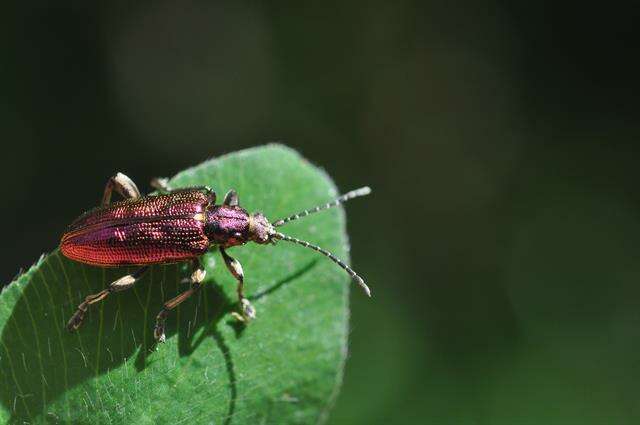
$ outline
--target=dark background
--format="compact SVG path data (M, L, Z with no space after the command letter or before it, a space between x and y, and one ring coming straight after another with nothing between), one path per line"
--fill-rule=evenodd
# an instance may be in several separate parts
M2 233L1 280L6 282L56 245L65 225L81 211L98 203L106 179L120 169L142 186L154 175L169 175L212 156L273 141L284 142L327 170L343 191L366 183L374 188L373 196L347 206L353 265L368 279L375 296L370 300L353 290L351 350L343 388L330 422L334 424L409 423L507 424L638 423L640 416L640 175L636 145L639 134L638 6L613 3L499 2L291 2L105 2L5 3L0 19L0 109Z

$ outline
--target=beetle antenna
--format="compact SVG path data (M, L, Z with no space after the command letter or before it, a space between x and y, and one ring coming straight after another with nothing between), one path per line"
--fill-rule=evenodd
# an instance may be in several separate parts
M275 232L272 236L273 238L292 242L314 250L326 256L346 271L362 288L369 297L371 297L371 291L362 278L352 269L332 253L320 247L294 237L291 237L278 232ZM360 196L361 195L355 195L351 197ZM370 189L367 188L367 194ZM350 195L347 194L343 196Z
M276 221L271 224L275 227L279 227L289 222L306 216L310 214L325 210L339 205L351 199L358 197L367 195L371 193L371 187L365 186L342 195L334 200L322 205L309 209L303 211L288 217Z

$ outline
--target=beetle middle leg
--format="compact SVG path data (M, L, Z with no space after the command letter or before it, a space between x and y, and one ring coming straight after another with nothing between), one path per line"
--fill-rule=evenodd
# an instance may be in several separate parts
M201 287L206 274L206 272L198 259L192 261L194 270L190 278L191 283L190 288L165 303L162 309L156 318L156 324L154 330L154 337L157 341L162 343L165 342L165 324L166 318L171 310L175 309L179 305L198 291Z
M223 258L228 269L238 282L237 290L241 314L235 313L232 314L240 321L247 322L257 316L254 308L244 294L244 276L242 267L238 260L235 259L227 254L224 248L220 247L220 251Z
M207 194L210 203L214 204L216 200L216 194L214 190L210 187L205 185L192 186L180 188L173 188L169 186L168 182L169 178L161 178L157 177L152 179L150 183L151 187L161 192L168 193L175 193L194 190L203 191Z
M135 271L134 273L124 276L113 282L105 289L96 294L88 295L82 303L78 306L76 311L68 322L66 327L70 331L75 331L82 325L84 318L89 306L105 299L113 292L119 292L131 288L135 283L146 271L150 267L146 266Z

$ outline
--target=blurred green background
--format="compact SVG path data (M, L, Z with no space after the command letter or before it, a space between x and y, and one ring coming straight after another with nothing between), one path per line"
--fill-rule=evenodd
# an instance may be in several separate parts
M375 297L370 300L353 290L351 348L343 388L329 422L333 424L417 423L494 424L631 424L640 422L640 174L637 148L639 83L638 40L640 12L634 4L530 2L273 2L103 2L62 1L54 2L6 2L0 20L0 138L3 148L0 158L3 240L0 273L3 283L57 245L62 230L79 212L98 203L106 179L116 171L124 171L142 186L153 176L169 175L212 156L273 141L282 141L328 171L342 190L369 184L375 195L347 206L354 267L366 277Z

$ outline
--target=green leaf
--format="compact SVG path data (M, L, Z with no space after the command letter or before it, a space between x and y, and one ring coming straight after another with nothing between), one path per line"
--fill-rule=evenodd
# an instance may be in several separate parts
M346 354L349 278L344 272L318 253L284 241L273 247L250 244L229 251L244 267L247 292L257 312L257 319L244 328L229 314L237 308L236 285L216 250L205 255L203 263L208 272L204 289L173 312L167 320L167 342L155 348L152 334L155 317L165 301L187 288L180 280L189 275L185 264L155 266L130 290L115 294L92 308L79 332L71 334L64 325L84 296L95 293L132 269L106 269L82 265L66 259L55 249L0 293L0 421L35 423L214 423L218 424L297 423L322 423L339 389ZM329 176L284 146L270 145L223 156L179 173L169 183L174 187L208 184L217 191L219 200L229 188L237 188L241 205L250 211L260 211L273 220L326 201L338 194ZM347 259L348 249L343 210L335 209L286 226L286 233L312 241Z

